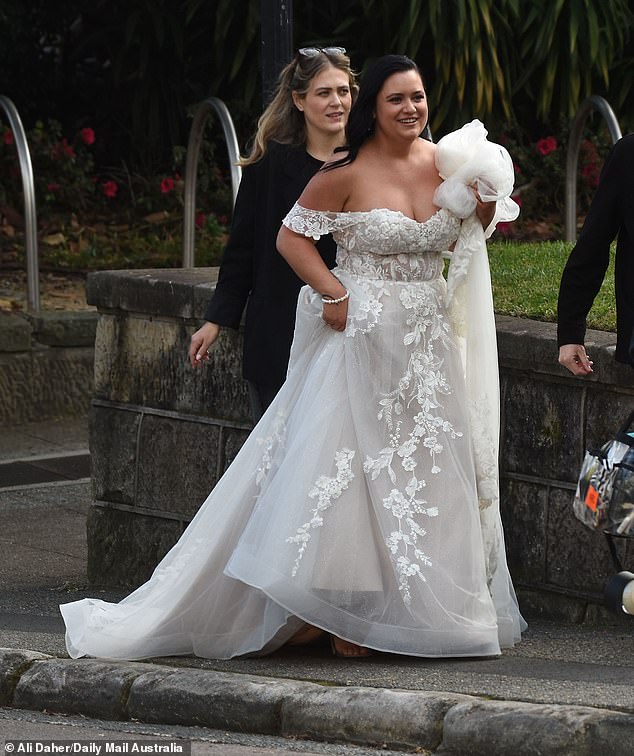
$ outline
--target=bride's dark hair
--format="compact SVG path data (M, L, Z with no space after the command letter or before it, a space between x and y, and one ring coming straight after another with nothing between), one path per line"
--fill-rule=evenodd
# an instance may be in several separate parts
M377 97L386 80L393 74L406 71L413 70L422 78L420 71L416 63L406 56L390 54L377 59L368 69L362 79L358 96L351 109L346 129L347 144L334 152L347 151L346 156L327 165L323 170L328 170L349 164L355 160L362 145L370 136L374 129L374 116Z

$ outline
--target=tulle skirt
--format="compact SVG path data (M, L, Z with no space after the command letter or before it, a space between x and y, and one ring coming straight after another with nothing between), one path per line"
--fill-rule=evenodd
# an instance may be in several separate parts
M444 307L445 283L441 276L425 282L372 280L335 270L351 293L346 332L335 332L323 323L321 299L309 286L301 290L288 380L175 546L158 565L150 580L116 605L90 598L61 606L69 655L124 659L191 654L209 659L268 653L285 644L306 622L352 642L382 651L426 657L495 655L519 640L523 626L507 568L498 508L481 517L464 393L464 370Z

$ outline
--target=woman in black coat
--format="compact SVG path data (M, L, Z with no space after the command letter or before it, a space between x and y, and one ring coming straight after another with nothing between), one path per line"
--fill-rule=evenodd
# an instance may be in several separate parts
M615 360L634 365L634 133L622 138L615 144L606 160L598 187L577 242L570 255L562 276L558 302L558 332L559 362L576 375L589 375L592 371L592 363L585 350L584 343L587 315L600 288L608 267L611 243L617 238L615 265L615 280L617 323L617 340Z
M194 367L201 365L223 327L238 328L246 306L244 339L243 374L248 381L253 418L257 422L285 380L294 327L297 296L303 283L277 251L276 238L283 219L303 190L308 181L345 141L345 127L356 85L344 48L302 48L281 73L276 94L259 121L252 151L242 162L244 170L234 210L230 236L221 264L216 288L205 314L205 324L192 335L188 358ZM329 268L335 265L335 245L329 235L318 243L317 248Z

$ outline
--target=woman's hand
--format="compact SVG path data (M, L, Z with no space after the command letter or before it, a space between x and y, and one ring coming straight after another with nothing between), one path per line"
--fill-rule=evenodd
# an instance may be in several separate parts
M200 367L204 361L209 361L209 356L208 351L218 337L220 330L220 325L210 322L206 322L192 335L188 354L188 358L193 368Z
M589 358L583 345L579 344L567 344L561 346L559 350L559 363L568 369L573 375L583 376L591 374L594 371L592 367L593 363Z
M476 213L484 229L486 230L493 220L496 208L496 201L483 202L475 189L474 192L477 202L476 209Z
M326 324L337 331L344 331L347 323L348 299L345 299L343 302L333 303L324 302L322 317Z
M282 225L277 238L277 249L293 269L298 276L316 292L320 293L323 302L322 317L326 324L335 330L340 331L345 330L347 318L348 305L347 290L341 282L328 268L315 248L315 242L293 231ZM336 303L325 300L342 300Z

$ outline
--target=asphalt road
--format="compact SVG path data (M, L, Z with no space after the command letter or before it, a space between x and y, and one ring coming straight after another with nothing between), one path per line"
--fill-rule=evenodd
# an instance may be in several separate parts
M230 733L199 727L152 725L130 722L114 722L10 709L0 707L0 752L8 756L19 755L18 742L37 741L43 749L53 742L59 747L69 747L68 753L89 754L93 756L106 756L106 744L109 744L110 752L132 754L133 742L148 749L157 744L160 749L171 748L170 756L287 756L292 753L308 756L376 756L376 749L294 740L276 737ZM402 756L402 752L380 750L383 756ZM33 755L38 746L33 743Z

